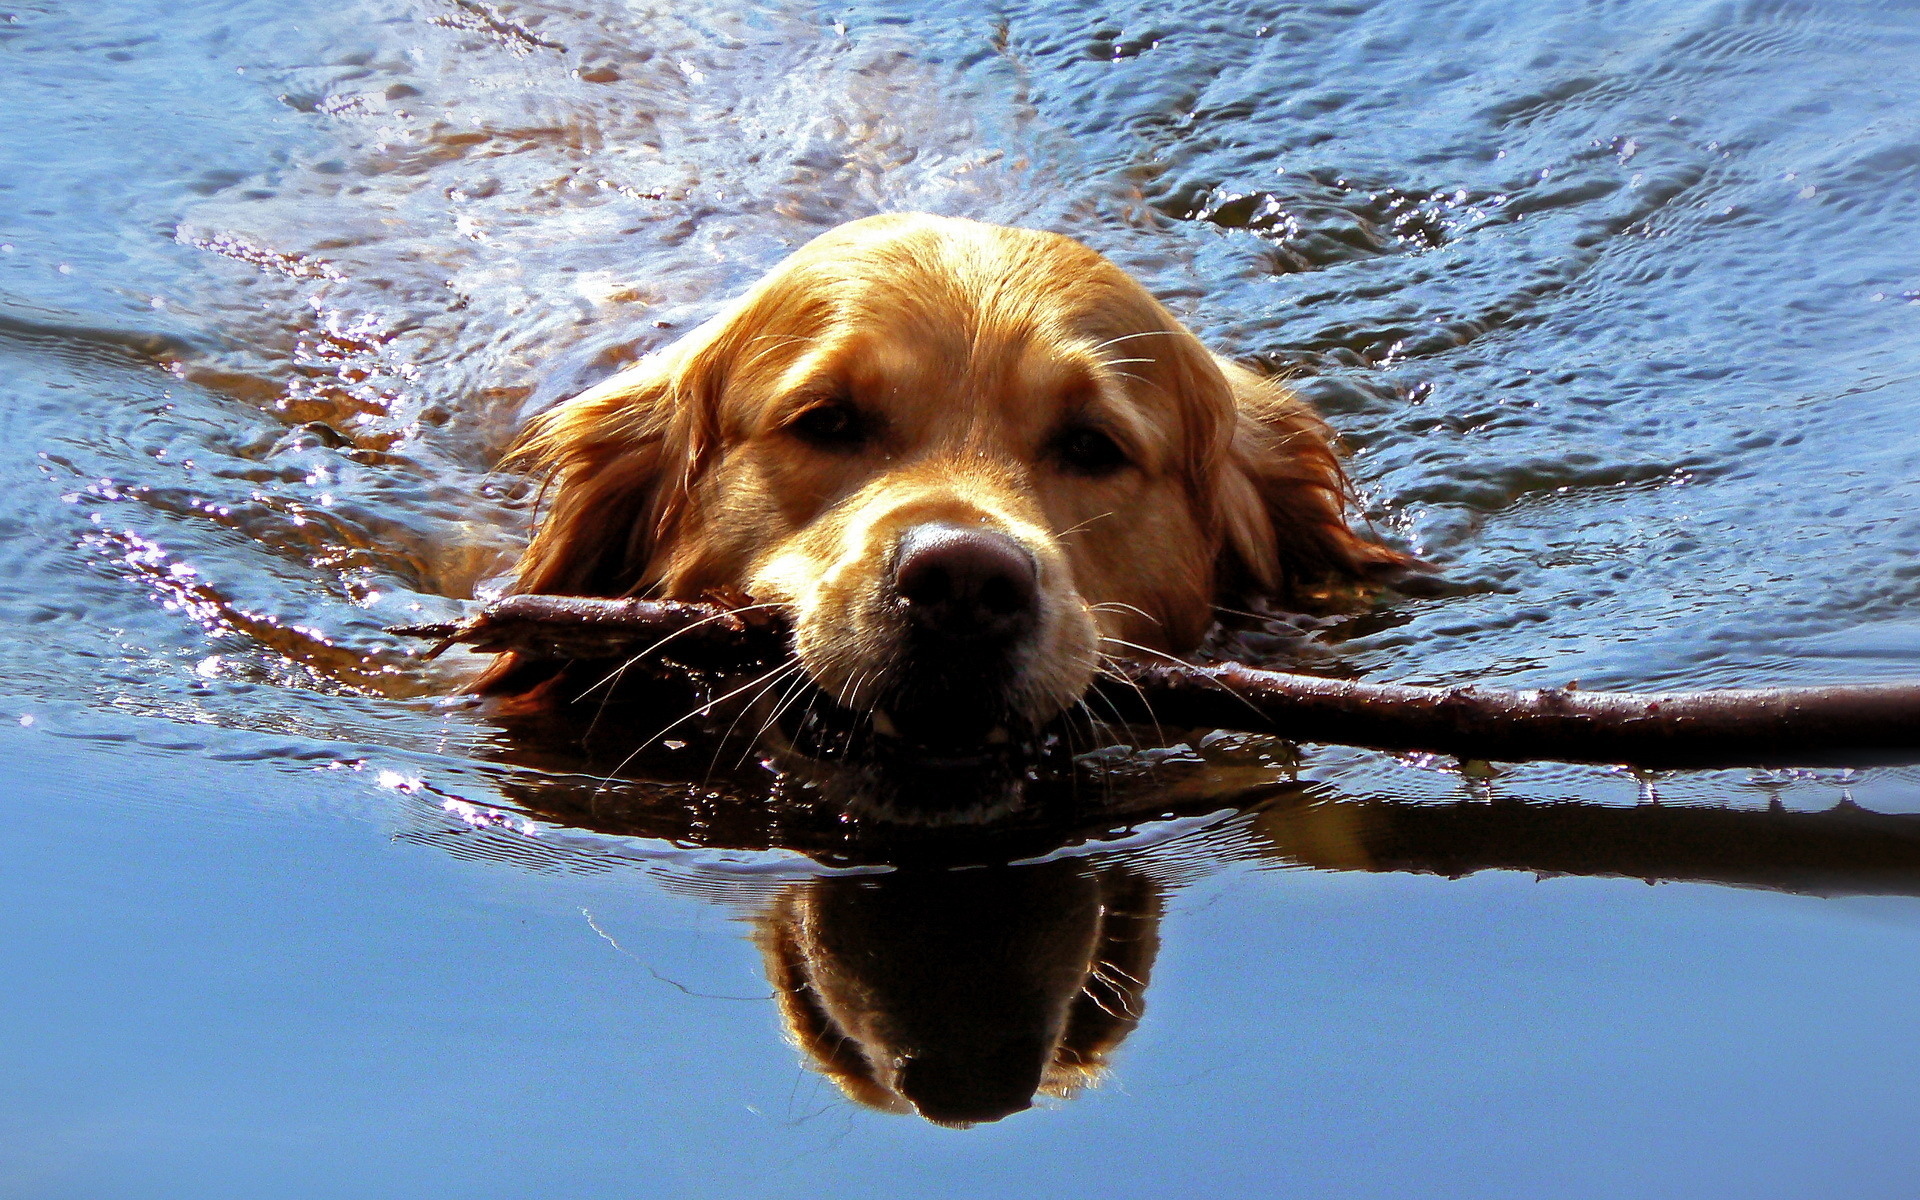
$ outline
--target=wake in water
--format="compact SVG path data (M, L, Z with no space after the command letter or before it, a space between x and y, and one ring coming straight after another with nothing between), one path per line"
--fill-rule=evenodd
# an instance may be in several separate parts
M1902 233L1914 213L1913 96L1889 70L1871 93L1852 87L1862 70L1911 60L1913 32L1870 11L1645 7L1597 20L1570 10L1338 8L1240 22L1199 7L1150 13L1020 4L991 15L937 6L710 10L430 0L402 7L242 12L182 33L215 74L184 75L159 51L124 51L142 91L72 81L60 111L102 110L124 129L111 160L53 152L54 170L20 175L60 200L26 205L1 266L20 387L4 516L46 540L17 558L8 615L46 635L8 651L22 692L224 723L430 740L452 717L384 699L445 693L472 667L426 672L382 628L442 616L498 587L524 536L531 497L492 466L523 418L670 340L818 230L874 210L925 209L1073 232L1142 276L1214 345L1289 374L1347 436L1375 522L1447 568L1454 592L1332 625L1263 612L1215 645L1219 654L1412 681L1651 687L1863 680L1912 675L1920 447L1910 430L1917 269ZM52 56L103 43L145 46L132 13L28 21L14 36ZM39 135L60 147L82 136L59 118Z

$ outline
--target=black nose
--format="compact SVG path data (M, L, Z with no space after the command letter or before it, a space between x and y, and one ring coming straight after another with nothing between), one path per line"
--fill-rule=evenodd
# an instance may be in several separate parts
M943 638L1011 640L1027 632L1037 620L1038 570L1031 554L1009 535L993 530L932 523L910 528L899 540L894 567L894 586L916 624L925 631Z
M907 1060L900 1070L897 1087L926 1119L948 1125L967 1125L995 1121L1032 1107L1033 1097L1041 1085L1052 1047L1033 1039L1019 1039L1006 1047L981 1047L982 1054L958 1062L916 1056Z

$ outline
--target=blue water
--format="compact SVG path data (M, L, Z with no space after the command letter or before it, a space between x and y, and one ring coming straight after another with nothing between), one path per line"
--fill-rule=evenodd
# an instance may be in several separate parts
M1242 632L1236 652L1376 679L1629 687L1916 678L1920 666L1920 10L1909 4L1554 4L800 5L22 2L0 18L0 727L7 758L0 1195L32 1197L1064 1195L1907 1197L1914 1173L1915 834L1853 813L1920 814L1914 769L1658 776L1540 764L1464 774L1458 763L1226 740L1121 765L1139 812L1065 854L1060 880L1146 880L1164 908L1143 1017L1095 1088L962 1131L859 1107L790 1046L754 938L779 903L875 883L762 817L759 768L663 761L625 780L443 697L474 663L421 664L383 630L497 592L525 535L526 496L493 462L524 416L673 337L818 229L882 208L922 208L1073 232L1131 268L1215 346L1286 372L1340 428L1376 527L1442 566L1450 588L1345 621ZM1582 832L1555 843L1537 825L1569 813Z

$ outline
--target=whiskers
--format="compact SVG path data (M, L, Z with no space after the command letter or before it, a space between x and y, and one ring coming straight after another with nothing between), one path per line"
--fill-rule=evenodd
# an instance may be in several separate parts
M1134 332L1107 339L1092 346L1089 350L1096 354L1109 347L1132 340L1157 336L1178 337L1183 331L1171 329L1160 329Z
M1161 619L1134 605L1115 601L1109 601L1087 605L1089 612L1130 612L1156 625L1164 625Z
M1139 653L1151 656L1183 669L1191 669L1193 665L1185 660L1156 649L1123 639L1102 635L1099 640L1106 643L1113 643ZM1259 714L1263 712L1256 705L1222 681L1209 675L1196 674L1197 678L1206 680L1247 707L1252 712ZM1151 706L1139 684L1130 677L1125 677L1126 681L1139 694L1142 704L1151 714Z
M1237 617L1241 617L1263 622L1273 620L1273 614L1265 614L1214 603L1211 607L1214 612Z
M1082 994L1093 1004L1109 1016L1119 1020L1137 1022L1143 1014L1140 998L1146 987L1146 981L1116 964L1103 959L1095 962L1082 989Z
M1067 537L1084 530L1100 520L1114 515L1115 510L1109 510L1089 518L1055 534L1055 540L1064 541Z
M1100 362L1103 367L1124 378L1130 379L1144 386L1151 386L1149 381L1132 372L1124 370L1124 366L1138 364L1152 364L1160 360L1152 357L1141 357L1119 358L1106 356L1101 352L1122 343L1148 337L1178 337L1180 331L1167 329L1141 331L1110 338L1091 347L1090 351Z
M581 691L573 700L574 704L603 688L610 690L630 667L661 650L676 639L702 627L742 613L783 608L779 603L757 603L728 609L690 623L671 633L626 659L609 674Z
M723 704L758 687L760 691L743 706L743 712L768 692L804 669L797 656L790 654L766 672L722 695L697 704L686 712L663 726L628 752L610 773L600 781L594 792L595 797L608 786L641 754L664 738L667 734L691 721L711 714Z
M642 650L625 659L604 677L580 691L570 702L577 704L598 692L601 694L598 708L584 735L589 738L594 734L621 680L629 669L665 647L676 639L701 627L741 613L782 608L778 603L757 603L732 608L695 621L669 634ZM622 768L632 759L630 754L622 764Z
M1117 723L1124 724L1124 719L1112 702L1095 690L1091 690L1075 701L1066 714L1070 717L1077 715L1085 720L1089 743L1085 750L1092 751L1110 745L1124 745L1128 740L1121 732ZM1090 700L1098 698L1105 703L1113 720L1104 719L1094 709ZM1105 669L1101 663L1095 662L1092 666L1094 674L1110 678L1120 678Z
M1139 700L1142 709L1154 726L1156 742L1165 743L1166 733L1146 694L1136 681L1119 668L1118 658L1100 651L1096 667L1096 674L1100 677L1121 683L1133 690ZM1108 698L1108 703L1117 720L1125 721L1117 706ZM1118 639L1102 637L1101 641L1113 641ZM1094 692L1089 695L1096 695L1100 693Z
M806 684L808 678L804 669L791 670L800 665L796 657L789 660L784 669L777 669L772 678L751 697L740 705L740 710L718 740L704 781L710 781L719 764L720 756L737 731L741 720L773 690L785 683L786 690L775 704L774 712L764 720L751 738L746 740L740 753L733 765L736 770L744 764L747 756L771 726L795 692ZM718 704L737 692L712 703Z

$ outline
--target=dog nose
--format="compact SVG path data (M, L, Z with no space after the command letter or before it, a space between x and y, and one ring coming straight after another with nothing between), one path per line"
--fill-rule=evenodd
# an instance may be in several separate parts
M1008 534L989 529L930 523L910 528L899 540L894 567L894 587L916 623L928 632L951 639L1013 639L1029 630L1037 618L1038 583L1036 562L1030 552Z

